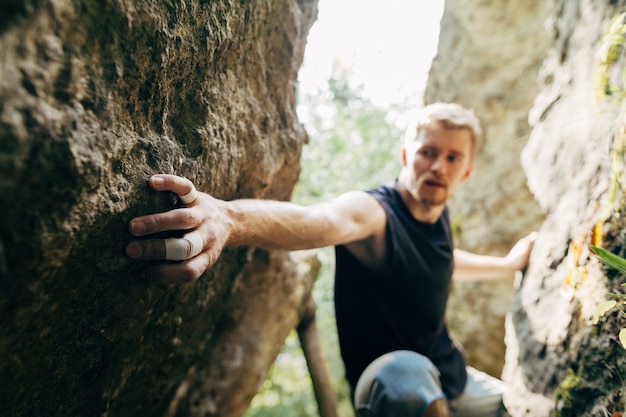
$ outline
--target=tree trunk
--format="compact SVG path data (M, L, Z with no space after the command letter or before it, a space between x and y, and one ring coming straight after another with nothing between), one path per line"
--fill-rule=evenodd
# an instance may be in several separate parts
M299 338L306 360L311 378L320 416L321 417L337 417L337 407L334 389L331 383L325 358L322 351L320 339L316 324L316 304L311 296L305 303L305 310L297 329Z

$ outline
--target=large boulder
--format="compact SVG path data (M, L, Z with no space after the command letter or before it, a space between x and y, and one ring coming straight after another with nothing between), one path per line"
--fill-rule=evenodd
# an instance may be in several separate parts
M176 201L172 195L150 191L145 182L151 173L173 173L191 178L199 189L226 200L239 197L288 199L299 173L299 156L307 135L296 117L296 80L308 32L317 14L316 0L140 2L122 0L49 2L41 0L25 2L1 1L0 34L0 337L0 400L3 415L240 416L261 382L290 329L295 327L317 272L315 262L304 268L284 253L238 248L227 250L218 263L195 284L163 292L138 277L143 264L124 257L124 246L131 240L126 224L135 215L172 209Z
M596 327L592 321L596 308L609 297L608 292L623 292L623 276L603 269L589 251L589 244L603 246L623 256L625 238L623 217L625 201L623 196L624 136L624 103L620 92L624 85L624 51L619 44L624 42L625 23L620 18L609 32L611 20L623 11L623 6L611 1L554 1L549 26L552 46L542 68L539 79L540 90L529 116L533 129L522 156L522 160L530 188L547 216L541 230L528 272L519 289L507 326L507 354L504 376L512 385L511 395L506 396L506 403L514 416L583 416L612 415L624 411L622 371L626 365L626 354L616 338L622 320L614 311Z
M624 180L625 131L624 106L626 24L623 18L613 21L624 9L624 2L600 0L506 1L447 1L443 20L440 50L432 70L427 100L454 100L474 108L486 124L487 142L475 174L452 204L453 212L461 213L461 246L483 251L499 251L503 242L538 223L539 233L527 272L516 284L515 294L490 292L509 312L506 322L506 351L503 377L511 386L504 400L512 417L621 415L623 411L623 370L626 366L626 352L616 336L623 326L623 315L613 309L594 326L593 319L597 307L610 297L606 293L623 293L624 275L603 267L589 251L589 244L601 245L622 256L626 253ZM470 344L470 358L479 364L493 353L487 344L491 327L481 314L474 320L477 305L473 286L468 293L462 293L459 304L452 306L451 323L464 342L471 339L464 335L478 334L483 344Z

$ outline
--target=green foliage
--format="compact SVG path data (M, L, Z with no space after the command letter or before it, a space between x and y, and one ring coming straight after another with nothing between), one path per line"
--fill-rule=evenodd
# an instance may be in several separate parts
M621 86L612 85L610 79L610 72L613 66L617 62L626 41L626 12L614 17L599 44L597 77L599 82L598 88L600 96L613 98L620 105L626 96L626 72L622 73ZM623 129L614 137L610 152L611 161L610 165L612 174L609 187L608 203L606 209L608 214L612 209L623 189L624 163L624 155L626 151L626 136ZM606 250L596 246L590 245L590 251L601 261L626 276L626 260ZM626 316L622 307L626 302L626 294L609 294L616 299L604 302L597 307L594 316L594 324L598 323L601 317L610 311L617 309L622 315ZM622 329L619 334L620 343L626 350L626 329Z
M266 380L252 403L250 408L246 414L247 417L253 417L308 416L313 417L317 415L317 411L312 389L303 353L299 345L297 335L293 331L286 341L282 351L277 358Z
M396 124L400 116L406 112L407 105L399 105L383 109L363 97L362 86L351 86L349 72L337 68L329 81L329 89L312 96L303 96L301 105L302 117L310 136L310 144L304 148L302 158L302 174L295 190L294 201L307 204L323 201L350 190L371 188L387 181L393 180L400 170L400 148L402 131Z
M607 265L617 270L622 274L626 274L626 259L612 253L602 248L591 245L589 247L592 253L601 261ZM626 304L626 294L618 294L614 293L609 295L616 299L604 302L597 307L594 316L594 324L598 323L601 317L611 310L616 309L620 312L622 316L626 317L626 313L623 308L624 304ZM626 328L622 328L618 335L621 346L626 349ZM622 284L622 286L626 286L626 284Z
M582 378L574 373L573 369L569 369L568 374L558 388L555 396L557 404L557 408L556 417L576 417L576 409L582 409L587 399L580 395L579 391L581 386Z
M590 249L602 262L611 267L617 270L622 274L626 274L626 259L625 259L610 252L605 249L593 245L589 245Z
M364 97L361 86L352 86L349 72L337 68L330 79L327 91L321 91L314 95L301 97L300 107L301 117L310 136L310 143L304 148L301 161L302 169L300 179L294 191L293 201L307 205L327 200L347 191L371 188L395 179L400 169L400 145L403 132L398 121L408 110L408 104L380 108ZM313 417L318 415L311 382L301 348L294 332L287 340L268 377L244 417ZM323 266L315 286L313 295L317 305L317 324L331 378L337 397L340 417L353 417L348 383L344 380L344 370L338 346L333 301L333 271L334 253L332 248L324 248L317 252Z

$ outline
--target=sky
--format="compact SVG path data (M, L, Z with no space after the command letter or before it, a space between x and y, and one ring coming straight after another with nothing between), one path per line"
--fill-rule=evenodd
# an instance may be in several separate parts
M299 73L299 89L306 94L325 88L335 60L352 69L354 82L364 86L364 94L377 104L383 106L399 101L406 97L421 98L432 60L436 53L441 16L443 11L443 0L333 0L319 0L319 15L310 32L306 46L304 62Z

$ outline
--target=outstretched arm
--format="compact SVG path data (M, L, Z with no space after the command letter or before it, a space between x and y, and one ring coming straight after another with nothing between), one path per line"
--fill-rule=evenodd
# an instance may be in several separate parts
M505 257L487 256L479 255L456 249L454 253L455 267L453 275L453 279L458 280L482 280L504 278L512 278L517 271L522 271L527 265L534 242L537 234L533 232L517 242Z
M184 239L142 239L131 242L126 249L127 256L136 259L150 260L159 259L183 259L181 263L166 263L145 268L143 275L160 286L191 282L198 278L217 261L223 249L228 246L252 246L274 249L296 250L334 245L367 239L373 235L384 232L384 211L372 197L362 192L350 192L330 202L305 207L287 202L263 200L247 200L223 201L201 192L196 193L192 183L188 180L177 176L163 174L153 176L149 181L151 188L160 191L171 191L179 195L186 207L166 212L139 217L130 221L129 230L136 237L146 237L164 231L185 231ZM193 194L195 198L185 197Z

